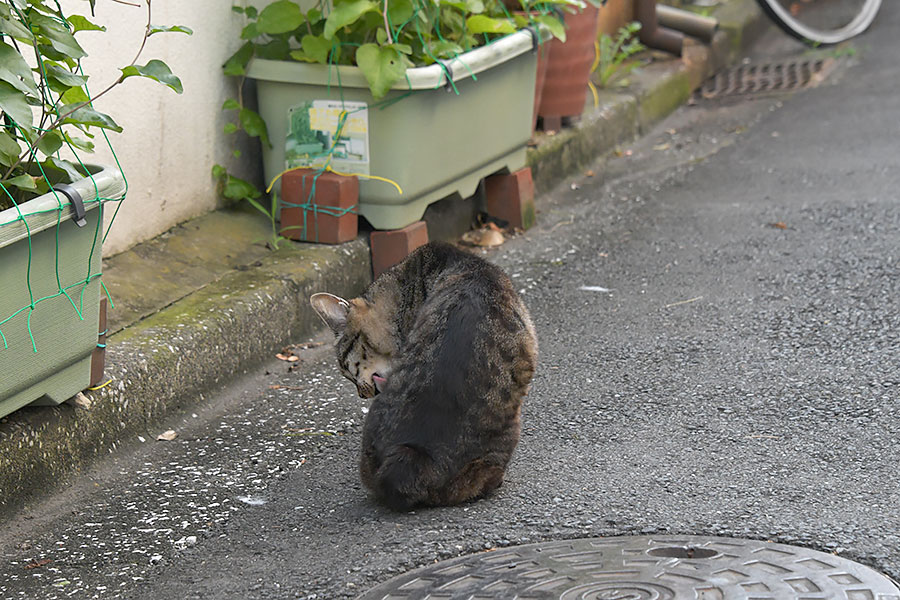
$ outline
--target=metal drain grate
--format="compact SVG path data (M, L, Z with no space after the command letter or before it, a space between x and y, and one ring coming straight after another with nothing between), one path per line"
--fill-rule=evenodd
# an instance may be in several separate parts
M753 599L819 599L900 600L900 590L886 577L865 566L837 556L803 548L762 541L700 536L636 536L569 540L512 547L462 557L432 564L396 577L359 596L357 600L607 600Z
M704 83L696 94L701 98L711 99L734 96L777 93L817 86L832 70L836 61L833 57L810 59L794 59L786 61L761 64L745 64L718 73Z

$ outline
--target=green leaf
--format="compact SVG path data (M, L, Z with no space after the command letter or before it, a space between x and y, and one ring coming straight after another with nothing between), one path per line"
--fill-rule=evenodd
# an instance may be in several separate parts
M86 17L79 15L72 15L67 18L67 20L73 27L73 33L76 33L80 31L106 31L106 27L98 25L89 21Z
M388 9L388 15L392 28L396 28L408 21L414 14L414 10L413 0L389 0Z
M466 18L466 27L469 32L473 34L489 33L500 34L515 33L515 26L507 19L497 19L482 15L474 15Z
M219 164L214 164L212 168L212 174L215 179L219 179L223 178L226 174L226 168Z
M92 126L111 130L116 132L121 133L122 129L111 117L88 106L82 106L64 119L63 123L68 123L85 126ZM60 109L60 113L65 114L74 107L71 106L65 106Z
M226 175L226 183L222 194L228 199L237 200L248 199L246 200L256 199L262 195L260 191L251 183L230 175Z
M459 44L446 40L439 40L434 42L428 43L429 52L438 58L450 58L462 53L464 50Z
M224 133L229 134L236 133L234 132L238 131L238 127L235 123L229 122L223 126Z
M63 140L59 130L53 130L46 133L38 142L38 149L47 156L50 156L56 153L62 146Z
M61 83L65 88L74 87L78 87L79 88L87 82L88 77L74 73L57 65L51 65L46 68L47 76L55 79Z
M471 13L476 14L482 14L485 10L485 6L483 0L466 0L466 10Z
M247 134L253 137L260 137L263 143L270 145L266 124L259 114L252 110L247 108L242 108L239 114L239 119L242 127Z
M249 203L257 210L267 217L272 218L272 214L271 214L258 202L255 199L248 196L244 196L243 200L244 199Z
M7 187L12 186L20 189L29 190L35 190L36 186L34 178L31 175L23 174L3 181L2 184Z
M86 92L80 87L71 87L62 94L59 99L60 103L64 105L73 105L88 102L90 99Z
M288 42L284 39L275 39L263 45L257 45L255 52L260 58L272 60L285 60L289 58L291 52Z
M185 26L176 25L170 26L150 25L148 29L148 37L155 34L167 32L178 33L183 33L187 35L192 35L194 31L190 28Z
M367 13L378 10L377 5L372 0L348 0L335 6L331 13L327 16L323 34L326 39L330 40L339 29L354 23L361 17Z
M258 12L256 8L252 6L247 6L244 11L247 17L251 19L256 19L258 16Z
M356 52L356 62L369 84L370 89L375 99L379 99L386 95L394 83L402 78L407 69L399 53L396 49L388 47L379 47L375 44L369 43L361 46Z
M245 40L251 40L255 38L260 35L255 22L251 22L243 28L240 37Z
M30 45L34 39L34 35L27 27L10 15L8 8L0 4L0 9L6 8L6 14L0 14L0 32L10 36L15 39L22 41Z
M157 81L169 87L179 94L183 92L182 84L179 78L173 74L167 64L159 60L154 59L150 61L145 65L132 65L121 69L123 79L133 76L139 76Z
M32 19L33 23L38 25L41 31L49 41L53 49L66 57L77 60L87 55L71 33L60 24L48 17L38 14L33 14Z
M54 157L50 157L42 164L46 165L48 164L55 168L65 172L69 178L69 182L73 182L86 176L72 163L66 160L60 159Z
M241 156L241 152L239 149L236 149L232 150L232 155L236 158L240 158Z
M325 36L307 35L302 38L301 43L302 48L305 55L314 61L323 64L328 64L329 56L333 47L334 40L328 40L323 37Z
M26 101L25 94L6 82L0 81L0 110L8 116L19 125L25 128L31 128L33 115L31 109Z
M18 156L22 153L22 149L14 138L4 130L0 130L0 164L8 166L17 160Z
M406 55L412 55L412 49L410 45L398 43L394 43L387 46L395 49L399 52Z
M237 76L245 74L245 67L254 54L254 46L251 42L246 42L239 48L237 52L229 58L223 66L224 74L230 76Z
M25 93L30 93L38 97L39 93L34 81L33 74L29 66L16 49L0 41L0 80L4 81L12 85L17 89Z
M289 32L298 28L304 21L304 16L298 4L291 0L277 0L263 9L259 14L256 26L258 31L265 34L280 34Z
M82 150L86 152L94 152L94 144L88 140L83 139L76 136L72 136L65 132L62 133L67 143L76 148Z
M566 29L564 23L554 16L549 14L545 15L539 15L535 17L535 21L545 26L551 33L554 37L564 43L566 40Z
M318 8L314 8L307 12L306 17L307 22L311 24L315 24L323 19L323 14Z
M240 109L240 105L236 99L230 98L223 103L222 110L233 110Z

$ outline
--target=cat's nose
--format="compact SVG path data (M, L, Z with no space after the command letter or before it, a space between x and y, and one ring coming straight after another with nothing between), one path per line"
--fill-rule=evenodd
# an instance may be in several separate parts
M376 373L373 376L373 381L377 394L384 390L383 389L387 379L383 377Z

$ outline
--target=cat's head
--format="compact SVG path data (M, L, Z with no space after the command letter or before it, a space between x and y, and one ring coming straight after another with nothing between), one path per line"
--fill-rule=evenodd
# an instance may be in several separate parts
M391 368L391 359L394 352L394 340L389 327L365 299L357 298L348 301L328 293L316 293L311 296L310 302L314 310L337 336L335 347L341 372L345 377L355 384L360 398L372 398L382 390L389 376Z

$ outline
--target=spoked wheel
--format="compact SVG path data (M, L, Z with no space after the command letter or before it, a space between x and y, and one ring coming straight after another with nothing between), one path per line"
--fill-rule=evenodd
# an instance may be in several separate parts
M872 23L881 5L882 0L757 0L760 6L779 27L789 34L811 45L828 45L840 43L864 32Z

